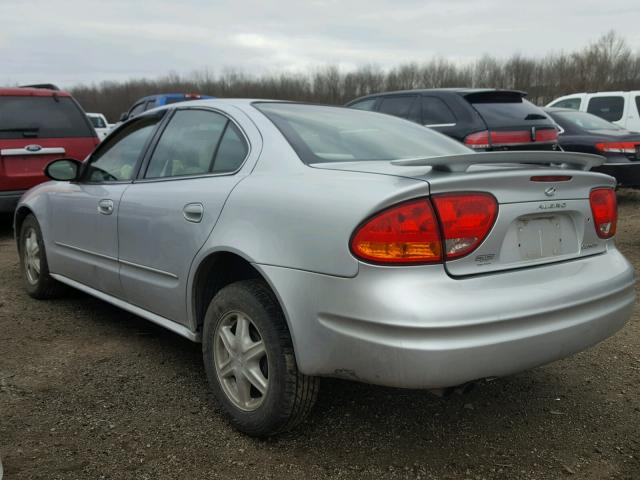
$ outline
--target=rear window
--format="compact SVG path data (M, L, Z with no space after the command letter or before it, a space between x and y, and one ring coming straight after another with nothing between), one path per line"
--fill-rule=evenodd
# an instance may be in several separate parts
M550 107L561 108L567 108L576 110L580 109L581 102L581 98L572 98L561 100L551 104Z
M552 114L555 119L557 119L560 124L566 128L566 125L570 125L587 131L604 130L622 130L622 128L595 115L583 112L555 112Z
M483 118L486 124L490 127L531 126L536 126L544 124L552 124L540 108L523 98L521 94L516 92L479 92L466 95L465 98Z
M601 97L592 97L589 101L587 109L586 111L611 122L618 121L622 119L624 107L624 98L621 96L606 96Z
M58 97L0 96L0 139L45 138L91 137L95 136L84 114L70 97Z
M419 125L387 115L347 108L285 103L258 103L253 104L276 125L300 157L306 164L336 162L373 161L387 161L399 159L417 158L470 153L469 149L451 138Z
M173 96L175 97L167 97L165 100L165 105L167 105L182 102L186 100L186 98L184 97L177 97Z

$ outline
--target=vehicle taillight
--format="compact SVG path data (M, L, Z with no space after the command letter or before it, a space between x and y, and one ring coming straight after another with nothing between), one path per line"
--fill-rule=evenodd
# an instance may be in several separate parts
M424 198L403 203L380 212L357 229L351 240L351 247L353 254L364 260L380 263L398 264L417 263L429 263L440 262L442 258L440 235L436 218L431 203L428 199Z
M601 238L605 239L613 237L616 233L617 219L617 203L615 191L610 188L598 188L591 191L589 199L595 228L597 235Z
M417 264L442 262L443 258L452 260L467 255L477 248L487 236L497 218L498 206L494 196L483 193L454 193L434 195L431 199L412 200L389 208L372 217L357 229L351 240L351 249L354 255L362 260L386 264ZM441 231L444 238L445 251L443 253Z
M640 142L608 142L604 143L596 143L595 147L598 151L603 152L634 154L636 153L636 148L640 143Z
M513 145L523 145L533 143L538 143L557 142L558 138L558 131L554 128L538 129L534 132L528 129L524 130L498 131L489 131L487 130L473 133L464 138L464 143L468 146L475 149L484 149L492 147L501 147Z
M566 175L539 175L530 177L530 181L537 182L559 182L570 181L572 178L572 176Z
M477 248L484 240L494 224L497 217L498 209L497 201L492 195L484 193L453 193L451 194L433 195L433 202L441 225L445 243L445 259L455 259L467 255Z

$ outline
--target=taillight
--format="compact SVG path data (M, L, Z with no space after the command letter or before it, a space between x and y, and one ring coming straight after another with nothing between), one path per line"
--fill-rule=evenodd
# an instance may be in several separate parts
M640 142L608 142L604 143L597 143L595 146L598 151L603 152L634 154L636 153L636 148L640 143Z
M498 209L497 201L492 195L484 193L454 193L450 194L434 195L433 200L441 226L445 242L445 259L455 259L467 255L477 248L484 240L491 229L497 217Z
M417 264L442 262L443 258L452 260L469 254L481 244L491 229L497 216L498 204L493 196L483 193L453 193L436 195L430 199L414 200L397 205L381 212L367 221L356 230L351 241L351 249L354 255L362 260L387 264ZM445 250L443 254L441 233L444 238Z
M559 182L570 181L572 178L572 176L566 175L539 175L530 177L530 181L537 182Z
M547 128L543 129L537 129L534 131L528 129L524 130L498 131L489 131L487 130L473 133L464 138L464 143L468 146L475 149L484 149L492 147L500 147L514 145L523 145L533 143L538 143L557 142L558 138L558 131L554 128Z
M616 233L617 219L617 203L615 191L610 188L598 188L591 191L589 199L595 228L597 235L601 238L605 239L613 237Z
M383 211L372 218L359 227L352 238L351 243L352 252L361 259L378 263L400 264L415 263L430 263L442 261L440 236L436 218L433 209L429 200L425 198L400 204Z

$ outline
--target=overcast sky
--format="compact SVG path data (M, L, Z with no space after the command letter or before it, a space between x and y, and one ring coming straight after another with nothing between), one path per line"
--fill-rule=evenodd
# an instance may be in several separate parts
M287 71L300 72L331 63L347 70L367 63L386 68L405 62L441 57L460 62L471 61L486 53L503 58L517 52L527 55L544 56L548 52L581 48L612 28L623 36L634 50L640 49L640 0L538 0L532 1L510 0L343 0L222 1L218 0L0 0L0 84L51 82L63 86L136 77L156 77L170 72L187 73L205 69L214 73L230 68L253 74Z

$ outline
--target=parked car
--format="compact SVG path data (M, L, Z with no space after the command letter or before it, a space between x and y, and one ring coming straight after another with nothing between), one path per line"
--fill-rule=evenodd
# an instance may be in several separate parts
M106 118L103 114L99 113L88 113L86 114L93 126L98 136L101 141L107 136L113 127L109 124Z
M578 93L560 97L549 103L546 107L565 108L587 112L598 116L623 128L633 131L640 131L640 90L635 91L620 91L585 93Z
M545 112L560 126L559 140L560 145L564 151L592 153L604 156L607 160L602 166L594 167L594 171L605 173L616 178L618 186L631 187L640 187L640 133L628 131L595 115L570 109L550 108L545 108Z
M70 157L82 161L98 143L98 138L82 109L69 93L54 88L0 88L0 212L12 212L22 194L31 187L47 179L43 172L46 165L53 159L61 157Z
M215 97L193 93L171 93L169 94L158 94L144 97L135 102L129 110L121 115L120 122L123 122L146 111L157 107L186 101L202 99L210 99Z
M413 90L375 94L359 98L346 105L351 108L381 112L407 119L443 133L478 151L507 150L553 150L557 144L557 131L542 110L525 99L526 93L512 90L480 89L457 89L437 89Z
M504 376L573 354L615 333L631 316L635 297L633 269L613 244L617 218L614 178L584 170L603 162L600 156L557 152L474 152L460 143L431 130L392 116L344 108L272 101L212 100L173 105L139 115L113 132L84 163L63 159L50 163L46 172L54 181L34 188L23 197L14 218L25 289L34 298L52 298L63 283L114 304L202 344L204 364L213 392L234 425L245 433L260 436L281 432L301 422L316 400L321 375L395 387L432 388L452 386L487 377Z

